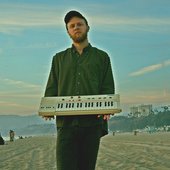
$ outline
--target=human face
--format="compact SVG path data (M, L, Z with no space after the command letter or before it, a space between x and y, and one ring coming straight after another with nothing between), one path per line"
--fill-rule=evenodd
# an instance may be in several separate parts
M77 43L81 43L87 40L87 33L89 29L89 27L84 20L85 19L77 18L79 17L74 17L68 22L67 27L67 31L70 37L72 38L73 42Z

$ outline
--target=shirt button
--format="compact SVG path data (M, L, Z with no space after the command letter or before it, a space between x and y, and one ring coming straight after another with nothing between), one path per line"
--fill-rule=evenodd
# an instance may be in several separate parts
M81 82L77 82L78 86L80 83Z
M79 71L78 75L82 74L80 73Z

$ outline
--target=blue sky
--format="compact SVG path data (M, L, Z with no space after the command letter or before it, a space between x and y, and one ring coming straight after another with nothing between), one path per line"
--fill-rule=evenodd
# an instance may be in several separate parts
M71 46L71 41L66 32L63 20L65 13L73 9L80 11L88 20L90 25L89 40L91 44L106 51L109 55L111 59L116 85L116 92L120 94L121 98L121 105L124 112L128 112L130 106L140 104L151 104L155 107L162 105L170 105L170 11L170 0L116 0L80 1L76 0L72 1L44 0L1 0L0 3L0 93L0 114L16 114L21 115L36 114L39 106L40 99L43 95L51 65L51 60L54 54Z

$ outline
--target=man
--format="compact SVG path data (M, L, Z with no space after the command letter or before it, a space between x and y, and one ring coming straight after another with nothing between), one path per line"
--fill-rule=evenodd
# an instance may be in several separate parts
M10 141L13 142L14 140L15 134L16 133L12 130L9 131Z
M1 132L0 134L0 145L4 145L5 143L5 142L2 136L1 137Z
M76 11L71 11L66 14L64 19L66 26L66 30L73 42L72 47L65 50L56 54L53 58L52 65L45 93L45 97L56 96L98 95L101 94L114 94L115 90L113 77L111 67L110 60L106 52L103 51L91 46L92 45L88 42L88 38L87 36L90 28L86 19L83 15ZM79 116L56 116L57 132L57 150L56 154L57 164L57 170L94 170L97 158L98 151L101 137L107 134L107 121L111 115L98 116L94 115L83 115ZM44 117L47 119L50 119L54 117Z

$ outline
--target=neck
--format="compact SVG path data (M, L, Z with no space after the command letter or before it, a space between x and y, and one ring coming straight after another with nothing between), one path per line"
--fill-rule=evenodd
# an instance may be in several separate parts
M82 54L84 48L87 47L89 43L88 40L86 40L80 43L73 42L73 44L80 55L81 54Z

